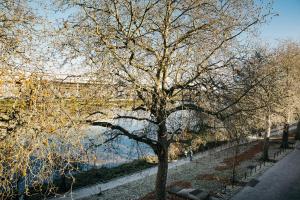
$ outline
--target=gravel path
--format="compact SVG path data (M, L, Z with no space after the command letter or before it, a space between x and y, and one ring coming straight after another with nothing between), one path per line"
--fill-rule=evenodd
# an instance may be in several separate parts
M223 192L224 185L221 181L215 180L198 180L197 176L204 174L215 174L221 177L230 177L231 170L220 171L216 171L215 167L219 166L222 161L227 158L233 156L234 148L227 146L223 146L203 153L196 154L192 163L187 159L182 159L169 164L168 183L169 184L179 181L186 181L191 183L193 187L210 191L214 191L214 193L227 199L237 192L242 187L236 187L228 188L226 193ZM114 199L119 200L133 200L138 199L150 192L154 191L156 167L154 167L135 174L117 179L104 184L99 184L89 187L80 189L75 191L71 194L67 194L65 197L53 198L63 200L67 199L96 200L110 200ZM249 165L257 165L260 155L258 155L250 160L242 163L238 168L238 174L241 178ZM240 153L252 147L255 143L250 143L240 147ZM277 150L277 146L271 145L270 152L270 156ZM264 167L266 168L272 165L272 163L267 163ZM261 171L264 170L262 166ZM102 190L101 194L98 193Z
M168 177L168 184L171 184L175 182L180 181L190 182L194 188L203 189L207 191L213 191L217 195L223 199L228 199L242 188L242 186L227 187L226 193L223 191L224 185L220 181L214 180L198 180L197 176L204 174L216 174L221 177L229 177L231 173L231 170L220 171L216 171L215 168L217 166L226 158L233 156L233 147L228 149L221 152L212 153L200 159L197 159L192 162L189 162L180 166L177 166L169 170ZM125 184L107 191L102 192L101 195L97 195L81 200L113 200L111 199L120 200L136 200L149 193L154 191L155 175L151 175L147 177L136 181ZM243 162L238 168L239 174L243 174L244 171L246 171L249 164L254 165L259 163L258 158L260 157L260 153L256 157L248 161ZM261 173L274 164L272 163L267 163L258 170L257 169L257 174ZM245 151L257 143L252 143L241 147L241 151ZM270 151L270 155L278 150L276 145L271 145ZM254 171L253 174L244 181L248 181L255 176ZM282 159L279 156L278 159ZM284 154L281 154L282 157Z
M90 199L90 196L97 194L101 191L105 193L107 190L111 190L117 187L125 187L127 191L127 185L133 184L136 182L141 183L145 179L149 180L154 177L157 171L157 167L154 167L135 173L131 175L115 179L106 183L101 183L76 190L63 196L53 198L50 200L54 200L81 199L87 197ZM207 157L211 159L211 155L217 152L221 152L235 145L234 142L230 144L226 144L204 152L198 153L194 155L194 160L198 160ZM176 161L169 163L169 170L172 169L176 170L178 168L185 165L191 165L189 159L181 159ZM125 199L132 199L130 196L130 198L126 197ZM248 141L244 141L243 143L248 143ZM112 200L112 197L107 198ZM146 185L147 189L149 187ZM142 186L145 187L145 185ZM135 188L137 187L132 187ZM140 197L140 192L139 195ZM102 200L102 195L101 198Z

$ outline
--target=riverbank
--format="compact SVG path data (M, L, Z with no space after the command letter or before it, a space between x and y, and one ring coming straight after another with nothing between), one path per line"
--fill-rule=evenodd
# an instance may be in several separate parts
M260 163L261 151L261 146L257 145L262 141L246 144L240 146L240 154L242 158L240 163L236 170L237 172L237 179L240 180L239 184L231 186L230 179L232 172L230 168L224 168L224 170L220 170L220 166L224 166L224 162L234 156L234 147L229 148L221 151L209 153L203 157L173 168L169 170L167 185L183 185L207 191L212 195L228 199L240 189L244 186L243 182L247 182L256 172L261 173L273 165L273 162L269 162L262 164ZM151 199L152 193L154 190L155 174L153 174L141 179L128 183L119 186L102 192L97 195L86 198L82 198L82 200L112 200L110 199L127 200L129 199L136 200L140 199L145 200ZM270 149L270 156L279 151L279 146L276 140L271 142ZM249 166L259 166L259 163L261 167L250 175ZM275 159L281 159L284 155L288 154L290 150L283 152ZM244 179L245 172L249 175Z
M156 174L156 167L153 167L131 175L126 174L124 177L114 179L106 183L98 183L91 186L85 187L81 189L74 190L64 195L60 195L55 199L70 199L71 196L74 199L78 199L91 196L96 194L103 193L107 190L113 190L113 189L130 183L136 181L138 181ZM227 143L217 147L216 143L211 145L212 149L205 151L200 152L202 153L195 154L195 160L204 159L206 157L210 157L210 161L214 159L212 155L218 152L224 152L228 157L230 154L227 150L236 145L233 143ZM180 159L180 160L169 163L169 169L174 169L178 168L183 165L190 164L189 159ZM281 133L280 129L272 130L272 135L277 135ZM84 182L88 182L89 178L84 176L84 174L81 176L85 179ZM251 137L250 140L256 140L260 138ZM243 141L244 143L248 143L248 141ZM241 153L243 150L241 147ZM119 194L119 192L116 193ZM98 177L93 177L96 178Z
M109 183L108 182L116 179L124 177L126 181L127 177L133 174L139 173L139 172L143 173L143 170L155 171L155 169L149 169L157 166L157 160L154 156L150 155L144 157L140 159L118 165L114 167L108 167L104 166L99 168L95 167L87 171L84 171L73 173L72 177L64 177L64 179L57 179L52 183L56 190L55 195L60 196L69 191L73 190L79 190L82 188L93 187L93 185ZM221 146L225 144L229 144L228 141L214 141L212 142L207 142L205 146L200 146L194 153L198 154L203 153ZM38 200L45 197L38 191L36 192L32 191L33 193L27 198L30 200ZM184 154L177 155L179 160L183 158ZM46 194L47 186L43 186L44 189ZM48 197L55 196L52 192ZM170 161L171 165L177 161Z

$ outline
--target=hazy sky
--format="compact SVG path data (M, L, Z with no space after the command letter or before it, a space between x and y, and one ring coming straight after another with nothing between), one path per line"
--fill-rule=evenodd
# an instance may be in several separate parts
M263 25L260 30L261 34L262 41L269 43L275 47L279 40L290 39L296 40L300 41L300 0L274 0L273 12L280 15L273 17L271 21ZM45 14L53 20L60 20L67 16L60 13L56 13L49 11L45 11L48 9L44 9L40 6L35 3L31 3L32 7L36 9L39 14L45 15ZM45 0L43 3L47 5L46 7L51 7L51 1Z
M273 8L273 12L280 15L272 17L272 20L265 24L259 29L260 35L259 40L270 45L270 47L276 47L279 41L289 39L296 40L300 42L300 0L274 0ZM60 25L62 21L65 20L67 15L72 12L67 13L53 12L53 10L48 8L54 7L52 6L53 0L33 0L30 4L35 11L40 15L47 17L52 21L58 21ZM64 71L64 69L69 73L69 69L68 68L61 68L60 71ZM38 3L42 3L43 7L42 5ZM259 1L265 1L261 0Z
M273 4L274 12L275 12L279 14L279 16L273 17L273 19L268 23L263 26L261 30L261 36L263 40L264 41L270 43L272 46L277 44L278 40L287 39L291 39L300 41L300 0L274 0L274 6Z

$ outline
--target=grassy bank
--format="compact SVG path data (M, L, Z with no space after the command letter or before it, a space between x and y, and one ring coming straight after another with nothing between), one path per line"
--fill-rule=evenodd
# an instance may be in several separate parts
M62 178L58 180L55 180L53 184L56 189L56 193L64 193L68 191L72 188L73 190L76 189L92 185L98 183L104 183L116 178L129 175L142 170L155 166L155 164L149 163L144 159L142 160L135 160L129 163L125 163L115 167L111 168L104 167L92 169L88 171L74 174L73 177L75 181L70 177L65 177L65 179ZM47 193L47 184L42 187L43 192L33 190L29 193L33 194L26 198L29 200L40 200L46 196L41 193ZM53 192L52 194L48 196L53 196Z
M79 173L74 175L75 181L73 184L73 189L79 188L98 183L104 183L116 178L132 174L138 171L140 171L146 169L155 165L156 164L149 163L145 160L135 160L129 163L125 163L115 167L111 168L109 168L105 167L92 169L88 171ZM68 179L66 187L68 191L71 187L72 181ZM62 183L57 181L56 185L60 185Z

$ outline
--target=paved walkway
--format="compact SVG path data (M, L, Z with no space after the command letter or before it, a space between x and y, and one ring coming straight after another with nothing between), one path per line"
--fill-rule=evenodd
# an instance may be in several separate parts
M74 199L74 200L83 198L98 194L101 191L109 190L127 183L142 179L149 176L157 173L157 167L153 167L127 176L115 179L106 183L101 183L97 184L87 187L75 190L63 196L50 199L51 200L65 200ZM213 149L198 153L193 156L193 159L198 159L209 155L213 153L219 152L223 150L234 146L234 144L232 143L229 143L222 145ZM169 169L171 169L185 164L190 162L189 158L182 158L184 159L177 160L170 163L169 164ZM246 143L250 141L245 141L242 143Z
M300 200L300 143L297 143L295 150L289 154L284 158L277 163L271 168L266 171L262 176L257 179L259 182L253 187L247 186L231 199L234 200Z
M100 183L90 186L78 189L59 197L49 199L52 200L66 200L73 199L75 200L84 198L89 197L93 195L99 194L102 191L104 191L115 188L122 185L138 180L145 178L151 175L156 174L157 170L157 167L154 167L123 177L112 180L106 183ZM198 159L212 154L213 153L219 152L234 146L234 143L232 143L228 144L222 145L213 149L198 153L193 156L194 159ZM176 161L169 163L169 169L171 169L185 164L190 162L189 159L181 159ZM282 129L277 129L279 130L274 130L272 131L272 135L277 135L282 133ZM259 138L255 137L253 137L248 139L251 141L256 140ZM242 143L240 144L250 142L248 141L243 141L245 142L240 142ZM293 128L295 127L291 127L291 131Z

